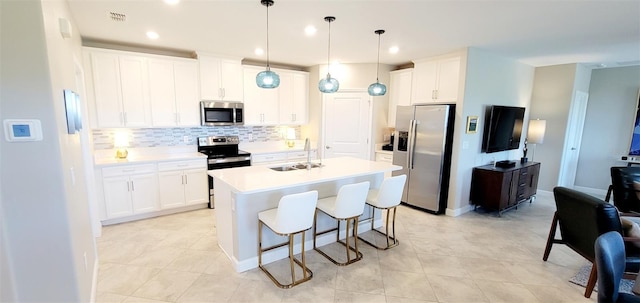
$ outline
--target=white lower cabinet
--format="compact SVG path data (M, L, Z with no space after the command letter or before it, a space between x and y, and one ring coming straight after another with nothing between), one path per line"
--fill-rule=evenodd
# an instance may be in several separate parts
M252 165L274 164L278 164L292 162L303 162L307 160L307 151L283 151L281 152L275 152L266 154L262 154L252 155ZM313 149L315 150L311 150L310 159L313 160L317 158L317 150Z
M208 180L206 159L198 159L147 164L125 164L101 169L101 180L104 200L104 211L101 215L101 220L107 220L108 225L115 221L122 222L150 216L146 214L177 207L208 203Z
M262 154L252 155L251 158L252 165L263 164L282 163L286 162L287 158L287 153L285 152L281 152L277 153L278 152L274 153Z
M146 212L152 211L158 209L158 190L157 175L155 169L155 165L136 165L106 168L102 169L106 214L108 218L114 218Z
M391 153L379 152L375 152L375 161L378 162L385 162L392 163L393 161L393 154Z
M208 181L206 164L206 160L193 160L191 161L180 161L161 163L158 166L158 177L160 189L160 204L162 208L170 208L199 203L207 203Z

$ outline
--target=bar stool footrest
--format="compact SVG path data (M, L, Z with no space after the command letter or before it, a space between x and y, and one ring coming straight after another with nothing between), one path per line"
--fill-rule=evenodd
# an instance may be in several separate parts
M379 250L385 250L398 246L401 242L394 237L389 236L388 238L394 241L386 246L379 246L363 238L359 235L358 234L357 238L362 241L371 246ZM370 230L376 232L379 234L387 238L387 234L376 229L372 229Z
M336 265L341 266L345 266L356 262L362 259L363 258L363 254L361 252L357 251L352 247L345 242L338 239L337 243L339 243L346 247L350 250L357 254L356 258L347 261L342 263L337 261L324 252L315 246L314 249L316 251L331 261Z
M259 268L271 279L271 281L279 287L285 289L291 288L297 285L310 280L313 276L313 272L307 267L304 266L301 261L300 262L297 258L293 258L293 261L308 274L307 276L301 279L296 280L289 284L283 284L278 281L266 268L265 266L259 264Z

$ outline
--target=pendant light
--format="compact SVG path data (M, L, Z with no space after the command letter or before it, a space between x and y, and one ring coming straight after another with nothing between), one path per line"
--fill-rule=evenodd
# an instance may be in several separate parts
M378 55L377 64L376 79L376 83L371 84L368 88L368 91L369 95L374 96L382 96L386 94L387 89L385 85L379 82L378 77L379 73L379 69L380 59L379 61L380 53L380 36L385 33L385 30L376 30L375 33L379 36L378 43Z
M278 74L270 70L269 57L269 21L268 8L274 4L274 0L261 0L261 4L267 7L267 23L266 27L267 31L267 42L266 47L267 59L266 70L259 72L256 76L256 83L258 87L263 88L270 89L279 87L280 82L280 78Z
M330 31L331 33L330 26L331 22L335 21L335 17L331 16L328 16L323 19L329 23L329 34L328 53L327 74L325 78L321 79L318 85L320 91L324 93L335 93L339 88L339 82L334 78L332 78L329 72L330 66Z

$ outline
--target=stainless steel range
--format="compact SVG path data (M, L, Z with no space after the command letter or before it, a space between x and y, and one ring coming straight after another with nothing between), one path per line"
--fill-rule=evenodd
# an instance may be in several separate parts
M212 136L208 137L198 137L198 152L205 154L208 158L208 170L220 169L247 166L250 166L251 162L251 154L247 152L238 149L239 140L238 136ZM214 208L213 197L213 178L209 176L209 191L210 197L209 208Z

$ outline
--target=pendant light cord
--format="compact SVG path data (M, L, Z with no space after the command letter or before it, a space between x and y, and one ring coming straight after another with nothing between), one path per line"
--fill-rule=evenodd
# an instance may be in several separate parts
M267 71L271 70L270 69L269 58L269 12L268 14L269 7L270 5L268 4L266 5L267 9L267 17L266 21L267 37L267 41L266 45L267 49Z
M327 74L329 77L330 71L330 51L331 33L331 20L328 21L329 25L329 29L328 42L328 58L327 63L328 61L327 68Z
M378 34L379 38L378 45L378 50L377 63L376 78L376 82L379 82L379 72L380 54L380 38L381 34Z

